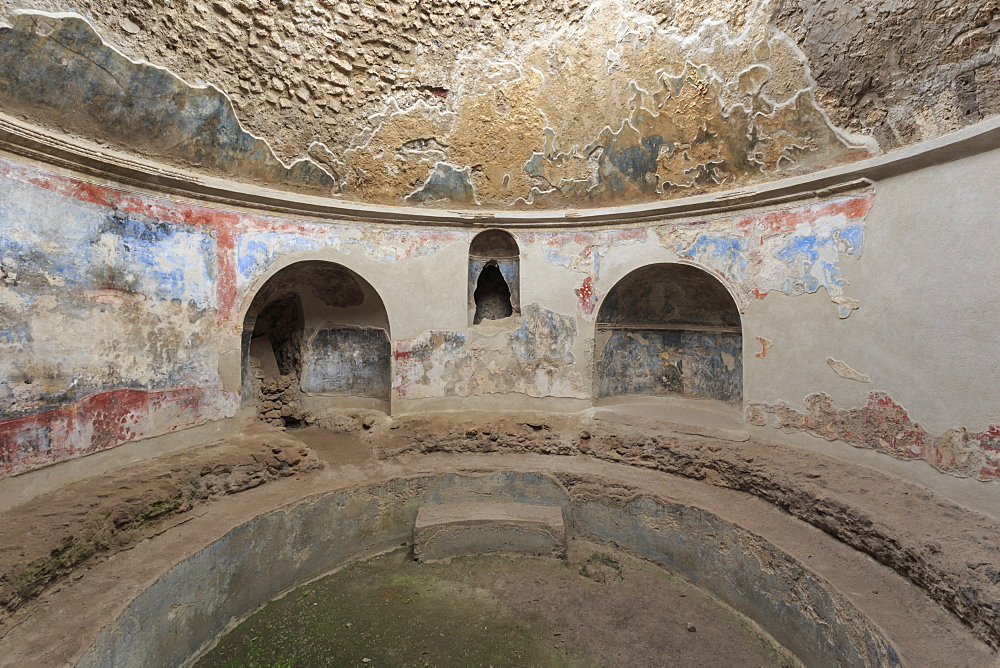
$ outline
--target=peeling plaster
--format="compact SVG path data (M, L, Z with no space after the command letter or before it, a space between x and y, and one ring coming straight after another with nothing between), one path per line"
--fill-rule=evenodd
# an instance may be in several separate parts
M380 228L319 223L308 223L256 216L244 218L237 239L239 276L239 287L242 291L257 278L266 272L276 259L283 256L320 250L331 250L346 254L355 246L362 248L369 257L381 262L395 262L412 258L432 255L449 243L462 242L468 243L473 234L464 231L414 230Z
M255 119L278 133L286 109L309 107L314 128L299 150L311 157L284 165L266 142L243 130L228 96L212 85L191 86L167 69L129 59L102 39L85 19L71 15L17 14L12 28L0 30L0 102L32 121L181 167L233 179L381 204L511 207L597 206L669 199L810 172L875 155L878 146L868 138L851 136L833 126L819 104L805 55L771 20L771 2L755 3L736 33L724 21L707 18L684 34L624 0L598 0L574 11L578 18L545 32L513 33L503 40L467 44L448 62L436 62L437 42L417 49L435 62L383 73L377 86L355 87L354 78L379 65L374 53L333 58L320 82L283 74L284 65L253 73L257 61L237 56L241 100L250 92L279 105L275 119ZM364 97L369 111L345 122L355 135L334 140L323 130L343 104L356 105ZM278 42L282 62L304 56L298 40ZM432 96L413 96L419 80L450 81L447 87L431 86ZM379 44L397 43L400 37L384 33ZM274 19L252 19L274 31ZM384 79L413 79L387 88ZM308 37L322 43L327 34Z
M803 206L718 220L662 225L654 228L660 244L675 251L683 261L689 261L718 275L737 288L744 303L754 297L762 300L769 292L777 290L791 296L814 293L823 287L837 306L840 317L844 319L860 306L857 300L846 295L844 289L848 284L842 274L840 264L842 255L860 259L864 242L864 219L874 200L873 193L863 196L839 198Z
M595 286L601 269L601 263L604 256L611 248L638 243L646 243L649 234L646 228L627 228L614 230L600 230L569 232L529 233L518 235L521 242L528 245L542 244L544 260L552 265L564 267L578 273L584 274L580 287L575 290L578 300L578 315L589 322L593 320L596 306L602 296L597 293Z
M911 419L905 409L884 392L871 392L866 407L842 409L835 406L831 397L824 393L810 394L805 400L805 411L799 411L782 402L777 404L755 403L747 407L747 420L753 425L766 426L769 414L773 416L773 426L786 432L802 432L831 441L842 441L855 447L875 450L903 460L923 460L940 471L962 477L972 477L983 481L1000 480L1000 424L991 425L981 432L971 432L965 427L951 429L939 436L933 436Z
M741 32L731 34L725 22L706 20L689 36L658 25L654 18L618 0L601 0L590 5L580 20L506 49L501 57L484 48L466 50L446 78L459 82L438 104L420 100L405 108L391 96L372 133L344 152L343 162L351 174L344 185L345 196L383 203L445 201L450 205L479 204L490 206L565 206L570 200L589 206L677 197L812 171L877 154L875 143L834 129L816 101L805 57L785 34L769 23L769 8L760 5L751 11Z
M230 254L234 214L142 198L0 160L0 256L6 272L16 274L16 281L0 288L0 477L115 446L128 441L231 416L237 408L237 394L225 390L219 370L226 338L218 323L231 316L235 293L235 267Z
M839 376L846 379L866 383L871 383L871 377L867 374L862 374L843 361L837 360L831 357L827 357L825 361Z

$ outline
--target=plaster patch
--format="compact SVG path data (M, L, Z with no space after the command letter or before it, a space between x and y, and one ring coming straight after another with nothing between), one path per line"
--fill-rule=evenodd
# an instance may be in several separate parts
M838 375L846 379L852 380L865 383L871 383L871 377L867 374L862 374L854 369L845 362L835 359L831 357L827 357L825 361Z

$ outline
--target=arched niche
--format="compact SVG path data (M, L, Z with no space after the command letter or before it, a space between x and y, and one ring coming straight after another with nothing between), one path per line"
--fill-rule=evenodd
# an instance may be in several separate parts
M654 264L637 269L620 280L602 301L597 320L595 375L595 396L599 398L631 395L664 396L668 395L715 399L731 404L741 404L743 395L742 332L739 309L724 285L711 275L693 266L681 264Z
M288 265L268 279L253 298L244 319L242 350L244 404L256 404L260 418L276 425L299 426L309 416L328 408L363 407L388 410L391 385L391 348L388 318L382 299L370 284L354 272L336 263L310 260Z
M470 324L478 324L484 320L499 320L520 312L519 277L519 248L513 236L504 230L492 229L476 234L470 245L469 257L468 302Z

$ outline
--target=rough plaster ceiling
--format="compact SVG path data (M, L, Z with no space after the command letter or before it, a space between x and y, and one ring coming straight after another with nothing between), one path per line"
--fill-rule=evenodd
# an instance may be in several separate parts
M76 11L131 61L72 26L89 51L72 41L57 62L87 59L73 73L71 104L62 109L25 94L24 72L41 74L50 95L62 85L48 40L66 30L66 21L37 17L0 36L5 45L20 34L22 50L0 49L19 69L0 77L4 106L33 121L185 167L237 179L379 203L460 206L589 206L665 199L760 182L848 162L966 125L996 111L997 0L961 2L796 2L676 3L615 0L553 4L530 0L343 3L298 0L273 4L254 0L176 1L162 10L147 2L15 0L6 6L9 20L17 9ZM142 112L169 119L172 112L150 103L164 98L188 100L168 129L179 136L157 144L130 120ZM129 113L77 104L107 73L123 87L115 104ZM131 62L143 58L184 78L166 82L161 70ZM261 153L256 137L264 138L286 165ZM95 71L93 63L115 60L116 69ZM153 79L161 86L152 96L146 88ZM189 86L205 81L223 91ZM307 154L313 161L287 165Z

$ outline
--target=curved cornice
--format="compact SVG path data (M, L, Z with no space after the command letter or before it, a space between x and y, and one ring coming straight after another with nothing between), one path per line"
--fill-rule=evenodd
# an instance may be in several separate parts
M964 129L873 158L801 176L710 194L633 205L573 210L495 210L479 209L457 210L375 205L285 192L205 176L102 148L77 139L61 136L0 113L0 151L149 192L192 199L202 203L298 217L454 227L588 227L711 215L821 197L862 188L878 181L939 164L1000 148L1000 117L994 117Z

